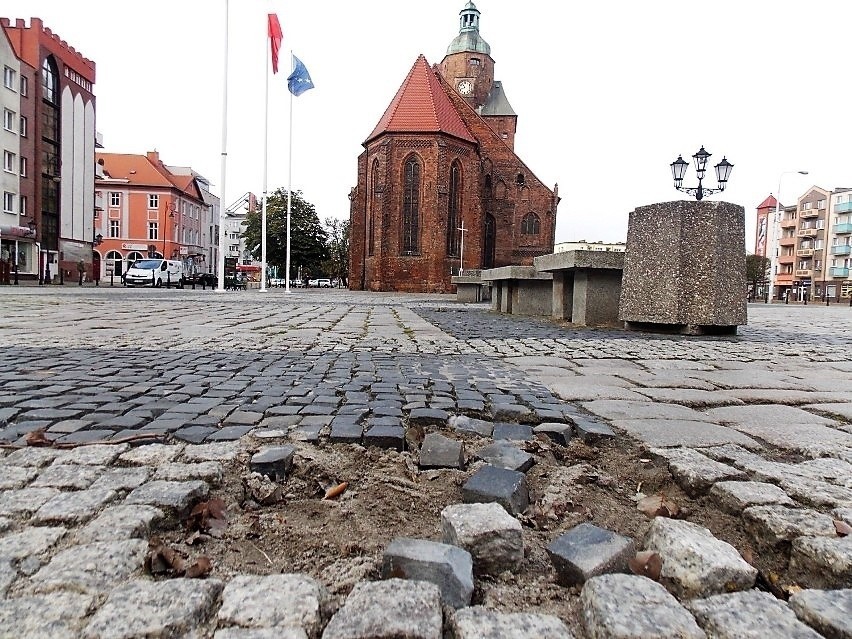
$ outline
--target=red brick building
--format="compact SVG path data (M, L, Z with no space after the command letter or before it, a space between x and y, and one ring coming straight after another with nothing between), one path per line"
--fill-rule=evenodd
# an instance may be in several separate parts
M460 30L440 65L430 66L423 55L419 56L383 116L364 143L365 150L358 158L358 185L350 192L350 288L375 291L452 292L451 276L461 269L479 269L514 264L531 264L533 257L553 251L558 190L546 187L513 151L517 119L499 81L494 81L494 65L489 46L479 34L479 10L469 1L460 13Z

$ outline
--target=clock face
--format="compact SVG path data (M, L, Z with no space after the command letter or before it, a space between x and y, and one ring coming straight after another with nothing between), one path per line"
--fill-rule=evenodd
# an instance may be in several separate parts
M463 80L458 83L458 90L461 95L467 95L471 94L473 89L473 85L471 81L467 80Z

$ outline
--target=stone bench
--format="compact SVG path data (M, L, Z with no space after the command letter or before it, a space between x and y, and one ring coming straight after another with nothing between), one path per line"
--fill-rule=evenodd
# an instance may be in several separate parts
M451 277L451 281L456 287L457 301L466 303L471 302L482 302L490 299L491 295L490 285L481 278L480 271L467 271L459 275Z
M481 279L491 284L491 309L509 314L524 315L549 315L551 311L552 282L553 276L549 273L538 273L534 267L528 266L507 266L481 271Z
M552 275L552 306L550 310L554 319L566 320L578 325L611 325L618 324L619 303L625 256L624 252L575 250L545 255L534 258L534 267L537 273Z

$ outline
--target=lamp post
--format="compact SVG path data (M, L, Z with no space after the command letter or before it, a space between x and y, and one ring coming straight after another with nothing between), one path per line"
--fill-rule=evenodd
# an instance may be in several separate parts
M702 182L705 176L707 161L711 155L702 146L698 152L692 156L694 161L698 182L698 187L683 187L683 180L689 163L684 161L681 155L670 165L674 181L674 187L678 190L693 196L699 201L703 199L705 195L711 195L725 190L733 165L727 161L725 157L714 167L718 184L717 188L712 189L704 187Z
M778 189L775 196L776 202L772 223L770 227L771 250L769 254L770 260L768 290L766 303L768 303L773 299L774 289L774 278L777 267L777 255L778 250L777 243L778 225L780 222L779 216L781 188L782 180L784 175L797 173L801 175L807 175L808 171L798 170L800 171L785 171L780 174L778 182Z
M163 246L162 255L163 259L167 259L166 256L166 246L167 224L167 218L174 220L175 214L175 207L174 202L170 202L165 209L169 212L167 217L164 214L163 235Z
M99 246L103 241L103 235L99 233L93 237L93 261L92 276L95 281L97 287L99 286L100 276L100 259L99 257L97 267L98 269L97 274L95 271L94 247Z

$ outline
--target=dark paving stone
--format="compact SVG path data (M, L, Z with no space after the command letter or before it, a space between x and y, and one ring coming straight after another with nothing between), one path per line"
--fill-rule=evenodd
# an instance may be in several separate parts
M111 439L114 435L116 431L101 429L95 429L91 430L83 430L68 434L61 437L56 440L57 443L88 443L98 441Z
M492 436L495 440L502 439L521 441L526 441L534 439L533 431L531 426L523 424L505 423L495 423Z
M402 451L404 447L404 443L405 429L400 425L393 426L389 425L376 425L371 427L364 433L363 440L364 446L374 446L382 448L391 448Z
M464 465L464 446L463 442L451 439L437 433L427 433L421 445L419 457L419 466L424 469L437 468L450 468L461 469Z
M196 444L202 443L209 435L217 430L216 428L208 426L188 426L180 429L174 432L173 436L178 439L191 443Z
M507 440L500 440L488 445L476 452L476 457L495 467L507 469L520 472L525 472L531 468L535 461L534 456L526 452L521 450Z
M320 424L308 425L304 425L300 424L289 431L289 436L291 439L315 444L319 442L323 430L325 426Z
M580 585L593 576L613 572L627 572L627 561L635 555L635 545L633 540L588 523L583 523L556 538L547 546L547 552L556 571L558 582L562 585Z
M447 411L441 409L427 408L422 409L415 409L410 412L409 417L409 422L413 424L424 425L444 425L449 417Z
M533 428L534 433L545 435L555 443L564 446L568 446L572 435L572 428L570 424L547 422Z
M526 477L523 473L502 468L486 465L471 476L462 488L462 498L464 503L486 503L495 502L500 504L511 514L521 514L529 505L529 494Z
M225 426L210 433L205 441L209 442L220 441L232 441L237 440L255 427L255 426L235 426Z
M338 421L336 419L332 422L329 440L334 443L360 443L362 436L362 426L356 422Z
M585 443L592 443L604 439L615 437L615 432L607 424L590 419L575 416L571 418L577 434Z
M263 448L252 456L249 466L252 472L257 472L267 476L274 480L283 480L289 472L292 466L296 448L291 445L277 447L269 447Z
M374 406L372 409L373 414L376 416L383 416L402 417L403 415L402 409L397 405L390 406L389 404L384 406Z

